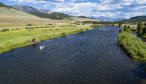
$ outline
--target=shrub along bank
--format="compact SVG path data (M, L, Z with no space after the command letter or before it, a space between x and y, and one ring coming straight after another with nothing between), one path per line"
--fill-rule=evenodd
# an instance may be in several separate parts
M146 61L146 44L139 38L134 35L130 32L124 31L123 31L119 34L118 41L119 45L124 49L125 49L130 56L141 61Z

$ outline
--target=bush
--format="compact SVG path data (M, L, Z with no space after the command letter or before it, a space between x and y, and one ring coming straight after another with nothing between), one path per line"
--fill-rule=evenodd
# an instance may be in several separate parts
M27 24L27 26L33 26L33 24Z
M61 32L61 36L64 36L62 37L66 36L66 34L64 31L62 34Z
M36 44L37 42L36 38L32 38L31 42L32 44Z
M48 25L54 25L52 24L45 24Z
M134 58L141 60L146 59L146 45L143 41L142 43L142 40L135 36L131 33L123 31L119 34L118 42L120 46L121 45L127 52L128 53Z
M88 31L90 29L87 28L84 30Z
M80 29L81 30L77 31L81 33L84 32L84 29Z
M1 32L5 32L10 30L9 29L2 29Z
M126 26L125 24L123 31L128 32L132 32L131 28L129 27L131 26Z
M93 24L93 25L90 26L92 27L101 27L97 24Z
M119 22L118 27L122 27L122 23L120 23Z

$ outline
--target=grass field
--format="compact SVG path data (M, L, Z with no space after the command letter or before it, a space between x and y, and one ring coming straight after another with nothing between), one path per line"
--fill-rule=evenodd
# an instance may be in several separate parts
M3 32L0 32L0 53L2 53L16 48L24 46L31 45L32 43L31 41L34 37L38 42L43 41L49 39L55 38L61 36L65 36L65 35L77 33L92 29L88 24L88 26L78 25L79 26L75 25L77 26L60 26L59 28L59 26L51 28L38 28L24 29L24 28L17 30L11 30Z

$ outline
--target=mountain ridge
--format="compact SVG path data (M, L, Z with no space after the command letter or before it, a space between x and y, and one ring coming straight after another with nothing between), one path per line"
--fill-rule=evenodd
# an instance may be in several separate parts
M119 18L113 18L101 16L96 17L92 16L91 17L91 18L102 21L109 22L114 22L124 20L126 18L121 18L123 17Z
M144 16L138 16L132 17L128 19L120 21L121 22L135 22L142 21L146 21L146 16L142 15Z
M20 11L26 12L27 13L37 16L41 18L47 18L51 19L60 20L68 18L72 17L71 16L63 13L57 12L52 12L50 11L46 12L46 10L42 9L40 10L36 8L30 6L24 5L16 5L12 7L14 7L14 8ZM51 12L51 13L50 14L50 12Z
M0 7L2 7L13 8L10 6L8 6L3 3L0 2Z

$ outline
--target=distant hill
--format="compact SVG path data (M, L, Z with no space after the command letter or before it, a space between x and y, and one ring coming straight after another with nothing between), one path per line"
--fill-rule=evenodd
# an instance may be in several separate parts
M35 16L21 11L19 11L10 6L8 6L0 2L0 17L12 17L10 19L14 17L21 18L39 18Z
M75 21L82 21L80 22L85 21L97 21L97 20L83 16L76 16L69 18Z
M0 7L2 7L13 8L10 6L8 6L0 2Z
M50 24L57 23L61 25L62 23L67 24L65 23L70 23L76 21L89 21L94 19L90 19L82 17L78 18L80 17L74 17L66 15L66 14L55 12L53 12L49 10L39 9L41 10L36 9L32 7L27 7L26 5L26 10L24 7L25 12L17 10L16 9L16 8L10 6L4 5L6 4L1 3L0 10L0 25L1 27L10 25L11 26L17 25L20 26L18 25L34 24ZM26 13L28 12L36 14L35 13L36 11L37 15L39 12L41 16L45 18L43 18L41 18L36 15L31 15L33 14ZM48 19L51 18L53 18L52 17L57 17L57 20L52 19ZM69 19L66 19L67 16L67 18L69 17ZM59 19L61 19L63 20L58 20ZM64 19L61 18L66 18ZM48 17L46 18L44 17Z
M9 6L4 5L2 6L1 4L0 9L0 17L11 17L24 18L38 18L35 16L21 11L19 11Z
M36 12L41 12L39 10L30 6L23 5L25 6L17 5L13 5L15 6L11 6L20 11L21 11L29 13Z
M112 22L120 21L126 19L124 18L113 18L101 16L97 17L91 16L91 18L101 21Z
M90 17L82 16L76 16L79 18L88 18Z
M68 15L63 13L56 12L52 12L48 10L44 10L42 9L40 10L30 6L25 6L27 5L23 6L20 6L16 5L12 7L14 7L14 8L20 11L22 11L33 15L37 16L41 18L47 18L51 19L58 20L69 18L72 17Z
M51 21L52 20L47 19L43 19L33 15L20 11L19 11L15 9L10 6L8 6L2 3L0 3L0 25L1 27L3 23L4 25L9 24L30 24L41 23L45 23L46 22L47 23Z
M121 22L135 22L142 21L146 21L146 16L135 16L137 17L132 17L132 18L120 21Z
M52 12L50 10L42 9L39 10L42 12L47 13Z

